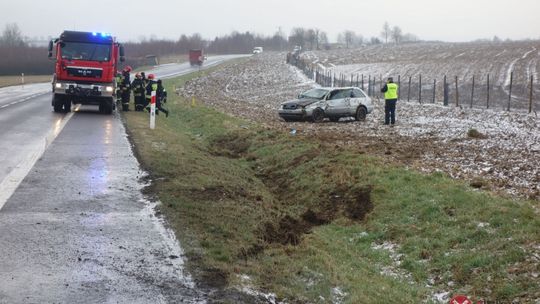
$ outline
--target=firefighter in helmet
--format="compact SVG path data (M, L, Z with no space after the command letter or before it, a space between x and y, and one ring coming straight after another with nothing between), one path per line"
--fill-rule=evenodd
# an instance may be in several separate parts
M161 79L157 80L156 101L156 115L157 115L159 111L164 112L167 118L169 114L169 112L167 109L163 108L163 103L164 105L167 101L167 92L163 86L162 82Z
M145 72L141 72L140 75L141 73L141 77L145 87L146 87L148 80L145 74Z
M129 111L129 105L131 90L130 71L131 73L132 69L130 66L127 66L123 69L122 74L121 94L122 106L122 110L125 111Z
M145 105L145 90L146 90L144 81L142 77L141 73L136 73L135 78L131 84L131 88L133 92L134 97L135 111L141 111L144 109Z
M146 101L144 107L147 108L150 106L151 100L151 96L152 92L157 92L157 88L158 86L156 80L155 82L155 78L154 74L149 74L147 77L147 83L145 88L146 94Z

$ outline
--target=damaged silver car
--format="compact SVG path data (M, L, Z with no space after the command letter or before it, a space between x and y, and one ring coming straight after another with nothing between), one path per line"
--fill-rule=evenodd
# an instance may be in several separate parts
M278 110L278 115L286 121L297 121L310 120L314 122L322 122L327 118L331 121L336 122L343 117L353 117L356 121L361 121L365 120L367 115L373 111L372 99L359 88L355 87L341 87L339 88L315 88L307 91L299 95L297 99L285 102L281 104Z

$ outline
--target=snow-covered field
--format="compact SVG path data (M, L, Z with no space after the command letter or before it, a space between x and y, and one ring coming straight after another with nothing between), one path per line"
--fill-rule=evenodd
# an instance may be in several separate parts
M475 43L428 43L406 44L397 47L393 45L381 45L369 46L353 49L341 49L326 51L305 52L302 56L318 66L329 70L338 75L343 74L347 80L352 75L364 75L367 83L368 75L377 79L385 79L389 76L396 78L400 75L403 89L408 86L409 75L412 83L411 98L417 99L419 75L422 75L423 100L431 100L434 78L437 82L437 101L442 100L442 84L445 74L450 85L451 102L454 100L455 77L458 77L459 95L462 105L470 105L472 78L475 77L474 106L486 108L487 96L487 75L490 74L491 106L505 107L508 99L511 72L513 72L512 108L528 109L530 76L534 78L533 86L535 95L540 96L539 72L540 68L540 41L525 41L527 42ZM540 102L536 102L536 109L540 111Z
M361 153L372 153L393 161L427 172L442 171L453 177L467 180L477 187L503 193L540 200L540 120L535 114L513 111L471 109L452 106L447 107L437 104L423 104L400 101L398 105L396 126L392 128L382 125L384 108L382 100L375 99L375 109L365 122L341 121L336 123L328 122L318 124L301 122L295 123L286 123L277 116L277 108L280 103L292 98L304 90L316 85L296 69L284 63L285 53L265 53L253 57L245 62L228 64L206 76L191 81L179 93L189 97L198 96L207 104L234 115L263 123L270 127L286 130L295 130L295 134L323 138L333 144L353 146ZM520 50L500 50L504 62L515 57L505 54L524 52L520 57L524 56L529 47L524 45ZM457 57L473 60L475 54L480 57L481 52L472 51ZM444 53L448 61L456 56ZM473 135L473 129L479 132Z

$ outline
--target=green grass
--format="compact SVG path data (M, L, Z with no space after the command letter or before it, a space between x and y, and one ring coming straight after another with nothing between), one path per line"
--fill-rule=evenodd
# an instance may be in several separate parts
M16 76L0 76L0 87L12 86L17 85L21 85L22 83L20 74ZM52 76L50 75L25 75L24 78L24 82L25 84L36 83L47 82L51 82Z
M539 272L538 263L530 263L531 248L538 245L540 222L533 206L539 203L505 199L472 189L464 183L452 180L439 173L426 175L388 164L379 159L312 139L271 130L221 113L172 94L172 87L181 87L192 75L165 81L170 97L168 106L172 113L167 120L160 114L155 131L148 130L148 115L128 111L125 118L141 162L154 178L152 189L163 204L162 210L186 248L190 267L196 277L219 286L240 284L239 274L248 274L257 288L275 293L291 302L330 303L338 300L335 287L345 292L343 303L411 303L427 300L434 291L469 294L476 299L507 302L517 297L526 302L540 296L538 282L529 278L527 272ZM311 225L304 230L285 233L283 227L296 228L306 224L302 219L308 209L325 222L321 225ZM385 243L396 245L394 255L373 245ZM369 211L364 219L352 216L360 207ZM397 273L397 277L382 273L385 268ZM433 281L436 287L426 288L427 281Z

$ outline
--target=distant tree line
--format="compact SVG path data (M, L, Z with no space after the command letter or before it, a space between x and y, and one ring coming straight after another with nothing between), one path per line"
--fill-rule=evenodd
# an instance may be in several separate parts
M176 40L158 39L154 36L148 39L142 36L139 42L127 42L123 43L126 49L127 63L135 67L147 64L146 56L154 56L158 57L177 54L187 54L190 49L205 49L205 53L216 54L231 54L250 53L255 46L262 46L265 50L276 51L290 50L295 46L299 46L305 50L317 50L343 47L348 48L372 44L400 44L420 41L417 36L409 33L404 33L400 27L384 22L381 33L376 37L365 37L361 34L351 30L345 30L337 35L337 45L329 41L328 34L321 29L297 27L293 28L288 36L280 30L269 36L261 35L248 32L241 33L235 31L230 34L216 37L212 40L205 40L200 34L182 35ZM27 40L22 34L16 23L6 25L0 37L0 75L41 74L52 74L54 61L47 59L47 47L38 47L26 42ZM499 42L502 40L495 35L492 42Z
M48 59L47 54L47 49L44 47L35 47L27 44L17 24L13 23L11 24L7 24L0 37L0 75L19 75L24 72L26 75L51 74L53 67L53 62Z
M175 54L187 54L189 50L203 48L206 53L217 54L231 54L250 53L255 46L262 46L265 50L282 51L298 46L305 50L313 50L328 49L335 47L330 43L326 32L317 28L311 28L295 27L288 37L280 30L270 36L260 35L249 32L241 33L236 31L209 41L202 38L200 34L181 35L178 40L157 39L154 35L148 39L142 37L139 42L129 42L123 43L126 50L127 59L126 63L135 67L145 65L148 61L146 57L151 56L158 57ZM46 47L37 47L27 43L16 23L6 25L0 40L0 75L17 75L21 73L30 74L51 74L53 69L53 61L49 60L46 55L47 51ZM375 44L393 42L397 44L402 42L419 41L416 36L409 34L403 34L398 26L391 27L386 21L381 34L382 41L375 37L367 39L351 30L344 31L338 35L338 47L344 46L348 48L360 46L366 44Z
M386 45L390 42L396 44L412 42L418 42L419 38L415 35L410 33L404 33L400 27L396 25L392 27L388 22L384 22L380 36L383 40Z

